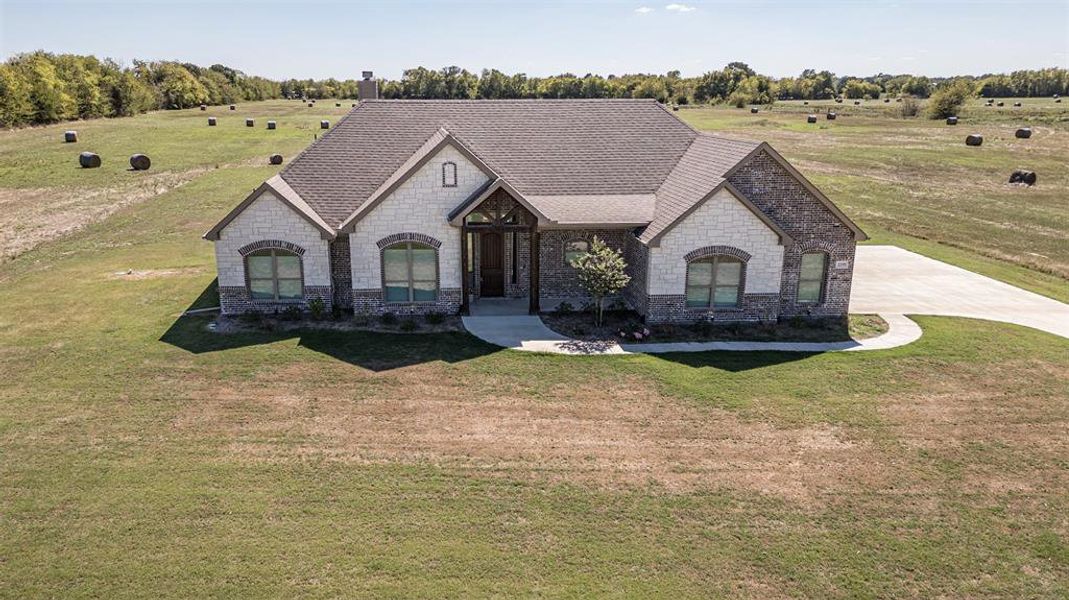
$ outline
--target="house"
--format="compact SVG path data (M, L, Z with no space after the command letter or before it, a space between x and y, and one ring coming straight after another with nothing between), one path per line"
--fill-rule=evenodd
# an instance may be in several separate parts
M250 310L271 311L320 299L325 304L372 314L464 313L487 297L525 298L532 314L564 298L579 306L585 295L568 260L588 250L595 235L623 253L631 279L620 298L649 322L764 321L793 316L843 316L848 310L855 245L866 234L768 144L697 132L654 100L564 100L440 101L364 100L278 174L264 182L204 236L215 243L222 311L228 315Z

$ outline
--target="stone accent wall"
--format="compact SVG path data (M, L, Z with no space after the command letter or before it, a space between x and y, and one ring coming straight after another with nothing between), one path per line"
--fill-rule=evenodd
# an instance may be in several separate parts
M219 240L214 242L219 282L221 308L224 314L234 314L254 309L270 313L294 304L250 300L246 285L244 255L254 250L272 247L290 249L300 256L304 281L305 299L297 304L304 307L312 297L322 297L328 306L332 303L329 243L321 237L321 232L268 191L259 197L221 231Z
M744 294L779 294L784 251L778 235L727 190L722 190L708 200L663 236L658 246L650 248L649 271L650 275L649 294L653 296L685 295L687 256L695 251L712 246L725 246L738 249L751 256L747 262Z
M454 312L458 309L461 285L461 229L449 224L446 215L486 182L486 175L456 149L447 145L383 201L357 222L349 238L354 310L359 312L374 304L374 298L381 300L381 251L377 242L395 234L423 235L440 242L438 268L440 282L438 303L414 304L409 310L415 312L441 311ZM442 165L445 161L457 164L457 187L443 187ZM390 305L391 312L402 313L400 305ZM450 296L455 291L455 302Z
M633 237L628 229L562 229L558 230L540 230L539 264L540 274L540 298L566 298L589 299L589 296L580 284L575 269L564 261L564 249L566 242L580 239L592 242L594 235L614 249L624 252L629 237Z
M349 239L347 235L342 234L330 243L329 247L334 305L347 309L352 307L352 291L351 268Z
M763 151L731 176L729 181L794 239L794 243L785 249L781 277L780 316L809 316L820 317L845 315L848 310L856 243L852 231L772 157ZM812 249L820 249L829 255L824 300L818 305L797 304L797 292L801 255Z

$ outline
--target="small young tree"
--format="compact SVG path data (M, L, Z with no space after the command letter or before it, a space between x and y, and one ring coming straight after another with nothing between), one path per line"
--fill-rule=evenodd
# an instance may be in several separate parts
M627 265L620 252L611 248L595 236L592 241L591 248L589 252L572 260L571 265L577 270L580 283L593 298L595 307L595 322L598 327L602 324L603 320L604 299L620 290L631 280L625 271Z

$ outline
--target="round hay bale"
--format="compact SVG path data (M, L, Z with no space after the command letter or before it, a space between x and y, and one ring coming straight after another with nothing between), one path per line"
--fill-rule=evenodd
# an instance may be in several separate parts
M859 106L861 103L860 101L856 101L855 99L854 104L855 106Z
M979 134L969 134L966 139L966 145L971 146L978 146L982 145L983 137Z
M807 123L816 123L818 119L817 115L811 114L807 116Z
M267 121L267 129L270 130L275 130L276 128L276 122L274 121Z
M357 105L357 103L352 103L350 106L355 108Z
M759 109L757 108L751 108L750 111L751 114L757 114L759 111Z
M72 143L77 142L77 132L73 130L69 130L64 132L64 143Z
M79 156L79 163L82 168L97 168L101 166L101 159L99 155L91 152L82 152Z
M321 129L329 129L330 125L329 121L327 120L321 120L320 125Z
M230 105L229 106L229 110L233 111L236 110L236 105L232 104Z
M1029 128L1018 128L1015 132L1015 137L1019 139L1026 139L1030 138L1032 134L1032 130Z
M1012 105L1015 107L1021 107L1022 105L1022 103L1020 102L1016 102Z
M250 118L246 118L245 123L247 128L248 127L254 127L255 123L254 119Z
M951 116L946 119L946 124L949 125L956 125L958 122L958 117L955 116Z
M339 102L334 106L339 107L341 107L341 103Z
M135 154L130 157L129 161L131 166L135 170L148 170L151 165L151 160L147 155L141 154Z
M679 106L677 105L673 105L672 108L673 111L677 111L679 110ZM354 105L355 107L355 104Z
M898 98L896 98L896 102L898 103L902 102L902 98L900 97Z
M803 105L809 105L809 101L803 101Z
M844 101L843 100L842 98L835 98L835 102L840 104Z
M1062 101L1062 99L1061 98L1057 98L1056 100L1055 98L1055 103L1061 103Z
M837 113L829 111L826 116L827 121L828 120L835 120L837 117Z
M888 98L883 99L884 103L889 103L890 101L890 99Z
M269 163L272 165L279 165L283 163L283 158L281 154L272 154L269 158Z
M208 126L216 126L217 124L217 119L214 117L209 117L208 120Z
M314 103L310 102L308 103L307 104L308 107L313 107L314 105Z
M1028 186L1033 186L1037 180L1036 174L1034 172L1025 170L1016 170L1011 173L1009 180L1009 183L1014 184L1024 184Z
M998 107L1002 107L1006 104L1003 102L998 102L997 105Z
M200 106L200 110L202 111L206 111L207 107L205 104L201 104Z

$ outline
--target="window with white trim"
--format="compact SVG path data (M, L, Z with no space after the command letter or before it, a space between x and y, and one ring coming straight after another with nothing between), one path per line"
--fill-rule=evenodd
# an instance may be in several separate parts
M438 287L438 259L436 250L428 245L412 242L403 242L385 248L382 253L383 292L386 303L412 302L432 302L437 299Z
M694 260L687 264L686 295L686 306L690 308L733 308L738 306L740 302L744 263L739 258L725 255L715 255Z

